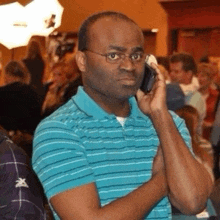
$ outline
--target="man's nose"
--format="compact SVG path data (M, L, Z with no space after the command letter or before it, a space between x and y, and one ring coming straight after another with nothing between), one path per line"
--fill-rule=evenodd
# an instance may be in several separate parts
M123 60L121 61L120 68L126 70L130 70L128 71L133 70L134 70L134 64L130 58L129 56L125 56Z

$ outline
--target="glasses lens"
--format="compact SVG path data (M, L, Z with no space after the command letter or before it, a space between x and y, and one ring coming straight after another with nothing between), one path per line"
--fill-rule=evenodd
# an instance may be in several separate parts
M122 58L123 60L124 54L116 52L109 52L111 53L107 53L106 56L106 61L110 63L117 63L121 62Z

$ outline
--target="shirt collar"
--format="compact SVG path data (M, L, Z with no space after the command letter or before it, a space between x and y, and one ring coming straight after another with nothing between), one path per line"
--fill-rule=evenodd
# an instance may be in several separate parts
M80 86L79 85L78 90L76 95L72 97L73 100L79 108L89 116L90 116L94 117L98 119L107 118L115 118L115 116L114 114L110 114L108 113L99 106L84 90L82 86ZM143 116L137 105L136 99L133 97L129 98L129 100L131 108L131 112L129 117L136 117L140 116L141 117Z

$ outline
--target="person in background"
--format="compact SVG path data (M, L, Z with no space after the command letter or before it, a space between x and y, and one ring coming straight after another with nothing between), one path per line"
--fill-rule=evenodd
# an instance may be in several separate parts
M74 55L71 59L61 62L55 63L51 70L52 74L52 79L48 86L47 92L42 107L42 116L43 118L49 115L50 114L63 104L68 101L71 96L75 94L79 85L82 85L80 74L75 62L75 58Z
M197 66L195 61L192 55L185 53L174 53L170 58L170 75L171 83L179 86L184 94L185 98L185 104L190 105L196 108L199 113L199 118L198 134L202 136L202 126L204 119L206 115L206 104L201 94L198 90L199 89L199 85L198 80L196 76L197 70Z
M7 131L0 127L0 219L15 220L46 220L46 216L45 203L44 193L41 185L36 175L32 169L29 156L28 157L23 149L19 147L11 140L7 134Z
M192 140L192 147L193 151L195 154L197 159L205 165L208 169L212 176L213 174L213 172L212 171L214 166L214 162L212 148L210 142L208 147L204 147L204 142L198 134L197 132L199 121L199 114L197 110L192 106L188 105L185 105L185 106L175 111L180 117L184 119L187 127L190 133ZM208 145L208 142L206 142L206 146ZM214 175L213 178L214 180Z
M37 125L41 119L41 104L39 101L38 95L34 89L28 84L30 81L30 75L25 67L22 62L18 61L9 61L4 68L4 86L0 87L0 125L4 127L9 133L11 139L15 141L15 139L17 144L22 143L22 146L25 150L29 157L31 157L32 151L32 136L35 129Z
M214 122L213 125L212 131L211 132L211 136L210 140L212 144L214 152L214 172L216 179L219 179L220 177L220 102L218 102L217 109Z
M191 136L192 144L192 149L196 159L205 166L208 171L212 177L212 178L214 182L215 178L213 171L214 165L214 156L212 148L211 143L201 137L197 132L199 121L199 116L198 112L194 107L189 105L186 105L181 108L175 111L179 117L180 116L184 120L189 131ZM174 207L172 205L172 209L173 215L175 218L173 219L182 219L184 216L177 218L178 216L182 215L181 212ZM206 212L211 211L211 207L212 207L211 203L207 203L207 207L204 209L203 214ZM187 216L185 216L185 219L187 219ZM195 216L195 219L197 219L197 216ZM213 218L215 219L218 217Z
M197 76L200 84L199 91L202 95L204 99L206 102L206 117L204 118L203 125L203 137L208 140L210 140L211 131L213 126L214 121L217 108L217 104L219 99L219 93L217 89L213 88L213 80L215 75L214 70L212 66L212 64L205 63L202 63L198 64L198 69Z
M139 26L132 20L122 13L111 11L104 11L92 15L84 21L79 30L78 43L78 50L76 54L76 62L82 74L83 87L79 87L76 95L40 123L37 128L34 137L33 168L39 177L49 201L53 208L54 218L63 220L72 219L102 220L111 219L117 220L124 219L171 219L171 210L169 200L184 213L191 214L202 211L212 190L213 183L210 175L204 166L195 159L190 150L190 137L187 129L182 119L172 112L168 111L166 104L165 81L157 66L151 63L158 74L153 89L148 95L139 90L143 79L146 56L144 52L144 36Z
M23 130L33 134L34 131L41 118L41 105L39 101L38 96L36 92L28 83L30 78L29 73L20 61L11 61L7 63L4 69L4 81L6 84L0 88L0 106L2 106L0 109L0 123L5 129L10 130Z
M26 55L22 60L29 72L31 77L30 84L36 91L39 96L39 99L42 103L45 95L45 92L43 84L43 78L46 64L44 59L43 57L41 45L39 41L38 41L33 37L32 37L28 44L27 48Z

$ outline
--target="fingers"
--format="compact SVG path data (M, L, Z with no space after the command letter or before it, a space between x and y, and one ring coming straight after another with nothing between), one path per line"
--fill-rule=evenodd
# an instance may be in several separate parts
M156 70L158 79L162 81L165 81L164 75L161 73L158 67L155 63L152 62L151 65L151 67L155 69Z
M137 99L140 100L144 97L145 93L139 89L136 94Z

